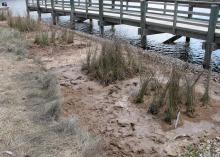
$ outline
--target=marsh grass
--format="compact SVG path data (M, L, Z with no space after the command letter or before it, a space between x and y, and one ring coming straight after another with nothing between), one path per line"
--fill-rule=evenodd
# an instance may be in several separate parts
M150 105L148 111L150 113L154 115L159 113L159 110L164 106L166 98L166 95L169 85L168 83L163 90L162 85L158 89L155 93L153 100Z
M12 17L12 16L10 13L7 19L8 25L12 28L19 30L21 32L27 32L36 31L40 29L40 24L36 21L35 20L30 18L26 16L27 17L16 16L18 17Z
M0 21L6 21L7 19L6 13L3 11L1 11L0 16Z
M208 106L208 105L210 102L210 97L209 93L210 87L211 71L212 71L211 68L209 68L206 73L205 89L205 93L204 93L202 98L201 99L201 100L204 106Z
M83 64L82 69L87 71L88 75L100 81L100 83L104 85L108 85L118 80L123 80L132 76L139 72L139 68L137 63L137 59L133 52L124 49L123 45L122 44L119 40L114 40L116 41L105 42L101 43L101 53L96 46L96 48L90 48L88 52L87 53L86 62Z
M181 77L181 71L173 67L168 81L164 88L163 89L161 85L158 91L156 92L152 102L151 103L147 111L153 114L158 114L164 107L165 111L165 119L164 119L167 123L171 124L172 120L176 118L177 114L180 109L180 105L182 101L182 98L180 93L181 89L180 83Z
M35 35L34 43L41 46L48 46L50 44L49 33L47 32L40 32Z
M71 30L67 29L65 29L61 31L60 42L69 44L74 43L74 34Z
M181 102L180 91L180 86L181 72L178 70L174 68L173 67L170 79L168 83L167 96L168 94L167 103L167 107L165 119L166 122L171 123L172 120L175 119L178 111L178 107L180 102Z
M135 99L135 103L143 103L144 101L144 97L147 93L148 91L152 89L152 85L155 85L153 86L157 85L157 82L155 78L155 73L154 75L153 71L148 71L150 72L145 72L145 74L141 76L140 77L140 88Z
M193 117L195 112L195 86L197 82L198 82L200 78L203 73L203 72L201 73L197 76L195 80L192 80L194 79L187 77L185 74L185 82L186 80L185 86L186 90L185 91L186 101L185 105L186 103L186 112L188 116Z

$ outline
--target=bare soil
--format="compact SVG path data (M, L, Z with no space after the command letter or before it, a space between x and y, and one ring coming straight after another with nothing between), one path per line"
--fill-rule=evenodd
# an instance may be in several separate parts
M150 97L145 100L145 103L137 105L133 103L132 98L138 91L140 82L138 76L127 80L118 82L108 86L102 86L97 81L90 78L80 70L85 59L89 47L85 45L99 46L99 42L86 35L79 35L75 34L75 43L67 46L52 46L41 48L35 45L29 50L33 56L40 58L46 68L58 76L64 100L62 107L64 117L68 117L73 115L79 118L81 125L87 128L91 132L101 136L104 140L106 144L105 150L108 156L123 157L135 157L158 156L180 156L189 144L199 142L201 139L215 137L220 135L220 83L213 78L218 78L219 74L214 74L211 84L212 84L211 90L212 102L211 106L205 107L201 107L201 103L198 102L196 111L196 118L188 118L183 112L181 115L181 125L176 129L172 126L165 124L160 117L154 116L147 113L147 106L152 98ZM143 57L144 61L149 63L149 66L155 67L159 72L163 71L165 75L162 79L166 80L166 75L170 70L169 66L166 67L162 64L156 64L153 59L150 62L149 57ZM200 97L204 91L203 83L205 78L202 78L196 88L198 97Z
M76 32L73 44L63 45L51 45L43 48L33 44L33 33L24 34L30 43L28 58L35 58L49 71L57 77L63 99L62 108L61 106L63 118L74 117L80 121L80 127L84 128L94 135L100 136L103 140L104 149L106 156L113 157L143 157L150 156L154 157L167 156L180 156L189 144L196 143L214 137L220 136L220 89L219 74L213 74L211 85L211 92L212 102L210 106L206 107L201 107L201 103L198 102L196 111L196 118L188 118L184 113L181 113L181 125L176 129L171 125L164 123L161 117L153 116L147 112L147 108L152 97L146 97L144 104L134 104L132 100L133 96L137 94L140 83L138 76L107 86L102 86L97 81L90 78L81 71L81 67L86 57L86 53L90 47L88 45L99 47L101 39L96 39L90 36ZM141 57L148 65L155 68L158 72L158 77L162 82L167 80L166 76L170 73L170 67L167 63L173 61L173 59L159 56L156 54L148 54ZM196 88L197 95L200 97L204 91L204 77L202 77ZM9 71L4 69L4 62L0 62L1 66L2 76L6 77L5 73ZM64 151L67 157L75 155L73 154L68 154L68 147L58 154L59 157ZM201 69L196 67L194 71L198 73ZM183 62L175 60L177 66ZM6 80L3 84L7 83L12 84ZM95 156L88 153L87 156ZM159 58L160 62L155 60ZM93 150L98 147L92 147ZM138 49L139 52L143 50Z

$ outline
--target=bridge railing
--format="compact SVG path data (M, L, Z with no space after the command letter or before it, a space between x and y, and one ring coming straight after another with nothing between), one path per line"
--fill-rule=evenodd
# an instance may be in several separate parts
M172 0L168 0L163 2L163 0L151 0L146 2L146 21L149 22L160 21L165 24L173 27L173 31L174 30L182 25L190 25L195 27L208 28L210 19L211 10L213 3L201 1L193 2L194 1ZM86 15L91 14L99 14L100 7L102 7L103 16L113 16L121 20L129 18L137 21L141 21L141 12L142 14L141 6L141 2L134 2L119 0L117 1L113 0L74 0L73 3L75 12L82 12L86 14ZM52 7L51 1L53 1L54 5L54 10L61 11L71 11L70 0L32 0L27 0L29 6L35 6L39 3L39 8L51 9ZM218 17L216 23L216 28L220 30L220 16L218 12ZM213 4L219 7L220 3L217 2ZM98 4L102 1L103 5L101 6Z

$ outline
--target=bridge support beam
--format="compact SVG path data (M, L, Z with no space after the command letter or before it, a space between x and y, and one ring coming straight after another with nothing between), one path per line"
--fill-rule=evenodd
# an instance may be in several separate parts
M56 15L54 7L54 0L51 0L51 4L52 12L51 14L52 18L52 24L55 25L57 24L56 17Z
M165 44L172 44L177 40L183 36L180 35L176 35L163 42Z
M37 9L38 17L38 21L41 21L41 13L40 4L39 0L37 0L37 5L38 11Z
M203 67L206 69L210 69L211 55L212 51L214 50L213 46L215 35L215 31L218 17L219 11L219 6L215 5L212 5L211 8L209 23L207 37L206 42L204 48L205 46L205 54L204 58Z
M146 28L146 13L147 5L146 0L141 0L141 25L140 23L141 29L141 47L145 49L146 49L147 45L147 38L146 31L147 33Z
M74 0L70 0L71 11L70 18L70 29L75 29L75 13Z
M103 0L99 0L99 24L100 34L102 38L104 35L104 26L103 13Z
M193 6L189 4L188 12L189 10L189 12L193 12ZM186 37L186 43L189 43L190 41L190 37ZM192 14L188 14L188 17L189 19L192 18Z
M28 7L28 0L26 0L26 7L27 17L30 18L30 11Z

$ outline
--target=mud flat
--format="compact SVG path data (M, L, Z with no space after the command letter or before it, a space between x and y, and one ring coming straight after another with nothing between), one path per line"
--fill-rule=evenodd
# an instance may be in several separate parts
M149 104L152 98L147 96L144 103L140 104L136 104L132 101L132 97L136 94L139 89L140 83L139 75L122 81L118 81L113 84L106 86L101 85L99 82L87 76L81 69L84 62L85 62L88 50L92 47L100 47L104 39L99 38L79 32L74 32L74 43L68 44L51 44L48 46L40 46L33 43L35 31L30 33L23 33L29 43L28 53L26 55L27 58L36 60L48 71L57 77L59 86L61 91L61 96L63 100L61 104L61 117L65 118L74 117L78 119L80 128L83 128L92 134L101 138L102 145L102 149L106 154L102 156L120 157L173 156L182 156L187 151L187 147L192 144L203 143L214 140L217 147L219 149L220 123L220 75L216 73L212 73L211 90L211 105L207 107L202 107L199 101L197 105L195 118L189 118L183 112L181 115L181 124L175 130L173 125L169 125L163 122L160 117L152 115L146 112ZM193 74L197 74L201 72L202 68L189 64L187 65L182 61L154 53L145 53L140 49L130 46L128 47L134 50L141 59L147 66L152 67L157 71L158 77L162 82L166 81L172 66L182 69L187 68ZM199 98L204 92L204 86L205 76L202 77L196 87L196 92ZM58 30L62 28L57 27ZM98 147L92 148L97 149Z

